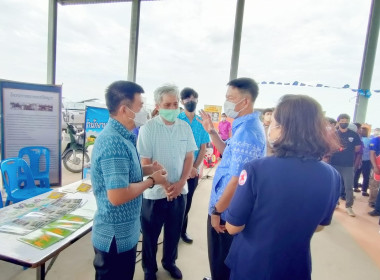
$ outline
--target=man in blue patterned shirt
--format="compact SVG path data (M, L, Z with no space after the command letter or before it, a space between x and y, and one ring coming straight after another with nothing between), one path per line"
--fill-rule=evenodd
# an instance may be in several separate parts
M111 117L104 129L96 140L92 154L91 162L92 174L91 178L93 189L97 204L92 233L92 241L95 252L94 266L97 280L112 279L133 279L135 268L136 248L140 234L140 216L142 201L142 192L154 185L166 183L166 172L158 162L141 167L139 157L136 148L136 138L131 131L138 125L137 120L142 120L141 115L146 113L141 109L143 104L141 97L142 87L134 83L126 81L118 81L111 84L106 91L105 99ZM143 182L143 174L152 174Z
M184 106L185 110L179 114L178 118L185 121L190 125L198 150L194 151L194 162L191 170L190 177L187 181L188 189L187 199L184 217L181 234L181 237L184 242L191 244L193 241L187 233L188 215L191 207L193 195L198 184L199 174L199 167L202 163L206 150L206 143L210 142L209 136L199 121L200 117L195 114L195 110L198 102L198 93L194 89L190 88L184 88L180 93L181 102Z
M258 94L258 86L256 82L249 78L239 78L229 81L224 106L224 111L228 117L235 119L232 128L232 137L225 142L222 141L214 127L209 115L203 111L201 112L202 124L211 137L212 142L223 155L223 157L215 173L211 193L207 230L208 248L210 267L212 279L223 280L228 280L230 275L229 269L224 263L230 248L233 238L225 229L225 211L229 205L238 183L240 174L244 164L254 159L264 157L266 152L266 139L264 133L264 129L259 118L259 114L253 111L253 106Z

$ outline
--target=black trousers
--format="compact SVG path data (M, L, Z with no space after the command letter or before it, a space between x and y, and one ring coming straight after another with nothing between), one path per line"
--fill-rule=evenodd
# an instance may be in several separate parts
M183 223L181 234L185 234L187 232L188 218L188 214L190 210L194 193L198 185L198 182L199 178L197 175L195 178L191 178L187 180L188 187L188 191L187 198L186 206Z
M224 233L217 233L211 225L211 218L209 214L207 222L207 233L208 249L208 253L211 276L213 280L226 280L230 279L230 269L226 266L224 262L229 252L233 238L233 236L226 232ZM225 221L221 220L221 224L225 224Z
M142 249L142 266L145 274L152 274L156 273L158 269L156 259L158 237L159 237L162 227L164 227L163 254L162 263L163 266L168 267L175 265L178 251L178 244L180 237L186 202L186 195L182 195L169 202L166 198L157 200L143 199L142 207L141 222L143 236Z
M369 186L369 181L370 173L372 166L370 160L364 160L366 161L362 161L362 165L361 168L355 171L354 182L354 188L358 188L358 181L360 177L361 173L363 177L362 192L366 192Z
M94 246L95 256L93 263L96 272L95 279L98 280L132 280L135 272L136 252L137 244L135 247L128 251L120 253L117 253L116 241L114 237L111 244L109 253L98 250Z

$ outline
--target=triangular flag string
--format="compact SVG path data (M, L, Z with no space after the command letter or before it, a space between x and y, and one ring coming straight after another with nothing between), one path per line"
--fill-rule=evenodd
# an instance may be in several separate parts
M312 85L296 81L292 83L288 82L279 82L271 81L269 82L263 81L259 84L280 85L290 86L288 85L296 86L300 86L304 87L305 86L322 88L320 87L339 89L350 89L354 92L357 92L358 94L367 98L371 97L372 94L370 89L359 89L351 88L349 84L346 84L342 87L338 87L326 85L319 83L315 85ZM380 89L375 89L377 90L372 90L372 92L380 93Z

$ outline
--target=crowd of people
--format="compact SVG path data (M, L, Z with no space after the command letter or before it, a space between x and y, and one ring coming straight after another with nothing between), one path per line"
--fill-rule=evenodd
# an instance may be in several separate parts
M206 144L211 142L222 155L213 179L207 218L207 233L208 253L211 276L203 279L251 279L253 274L258 279L311 279L310 241L314 233L329 225L340 198L346 201L346 212L353 217L354 192L361 191L363 196L368 196L375 209L368 214L375 216L380 215L380 195L372 195L379 183L371 179L370 173L380 174L376 159L380 152L380 137L369 138L365 127L356 127L357 132L349 128L350 118L347 114L340 114L337 121L326 119L318 102L307 95L284 95L275 107L267 109L261 113L253 108L260 92L257 83L251 78L238 78L228 82L221 122L216 130L211 116L202 110L196 115L199 94L193 88L185 88L181 91L174 85L163 85L154 91L155 116L148 120L141 96L145 92L140 85L127 81L115 81L106 90L106 104L110 114L109 122L96 140L91 158L92 174L91 178L98 209L94 218L92 241L95 252L94 265L97 279L134 279L137 243L142 232L142 264L145 280L155 279L158 268L156 260L158 238L163 227L163 248L162 267L175 279L183 279L182 271L176 266L179 239L189 244L193 242L187 228L192 199L198 184L200 168L206 149ZM234 120L228 123L227 117ZM359 184L360 176L364 180ZM185 108L180 112L180 105Z

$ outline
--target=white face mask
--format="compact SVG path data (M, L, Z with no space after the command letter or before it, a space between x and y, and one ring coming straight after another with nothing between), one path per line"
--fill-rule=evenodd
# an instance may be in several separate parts
M147 111L146 113L145 109L141 108L142 109L138 112L137 113L133 111L127 107L129 110L135 114L135 117L133 118L136 127L141 127L143 125L147 122Z
M243 97L243 99L236 103L231 102L227 100L224 103L224 111L227 116L234 119L237 118L238 114L244 109L245 109L245 107L240 110L241 111L236 112L235 109L236 105L243 101L244 99Z
M277 139L271 140L270 135L270 133L272 128L271 124L268 128L267 133L267 141L270 147L273 148L273 147L275 143L279 138L280 137L275 138ZM281 127L278 125L272 127L276 128Z
M264 117L264 121L270 123L271 119L271 115L265 115Z

